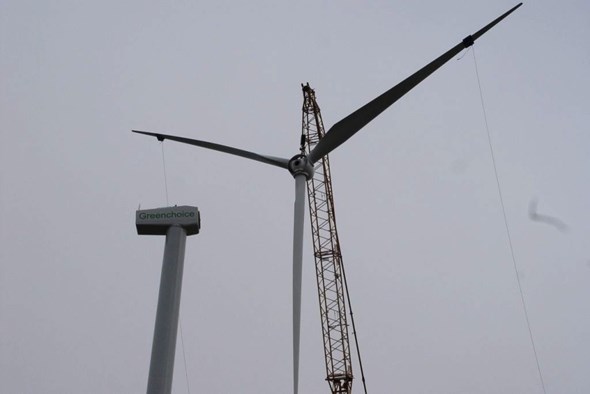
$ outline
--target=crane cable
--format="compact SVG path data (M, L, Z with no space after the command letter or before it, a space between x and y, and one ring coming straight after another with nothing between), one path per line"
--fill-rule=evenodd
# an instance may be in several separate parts
M164 184L166 199L166 204L168 207L169 203L168 184L167 179L167 175L165 159L164 144L164 140L160 141L161 147L162 158L163 172Z
M361 374L361 380L363 384L364 393L367 394L367 390L366 383L360 350L356 329L355 321L351 303L344 265L341 259L341 265L340 263L343 278L344 286L346 293L347 301L353 330L353 334L355 342L355 346L357 351L357 355L359 363L359 366Z
M184 341L183 334L182 323L182 319L179 315L179 327L181 343L182 352L184 365L185 376L187 388L187 392L190 394L190 389L186 356ZM164 184L166 200L166 206L169 206L169 198L167 176L164 146L164 140L160 141L161 145L162 158L163 172Z
M515 275L520 295L520 297L526 323L539 377L543 392L546 394L546 389L541 369L538 355L533 335L521 282L518 273L517 265L511 236L508 223L505 206L501 189L495 157L487 117L479 74L477 64L474 47L472 47L473 58L480 96L480 98L483 115L492 162L497 186L498 194L502 212L510 251Z

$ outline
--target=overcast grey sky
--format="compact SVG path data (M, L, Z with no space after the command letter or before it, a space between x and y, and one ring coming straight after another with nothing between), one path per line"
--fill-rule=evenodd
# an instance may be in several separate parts
M161 147L154 139L130 133L132 128L171 133L284 157L297 153L301 124L301 82L311 82L328 127L418 69L517 3L513 1L452 0L339 2L60 1L3 0L0 5L0 390L4 393L142 393L146 386L164 239L135 234L134 210L166 205ZM472 53L451 61L331 155L338 226L370 393L454 394L542 393L513 267L489 149ZM584 0L530 1L475 43L475 51L514 251L548 394L590 393L590 245L589 180L590 3ZM291 250L293 180L286 172L270 166L166 141L165 150L170 204L192 204L201 208L202 233L188 239L181 313L190 393L287 393L291 386ZM301 368L301 393L327 393L309 227L306 223ZM178 348L173 393L188 393L181 348ZM536 199L538 213L566 222L569 231L529 218L529 203Z

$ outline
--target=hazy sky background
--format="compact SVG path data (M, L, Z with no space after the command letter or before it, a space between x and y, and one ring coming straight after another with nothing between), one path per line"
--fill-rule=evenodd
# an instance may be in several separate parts
M301 130L302 82L312 83L327 128L515 5L513 1L452 0L339 2L213 1L1 1L0 6L0 393L142 393L146 388L164 237L137 236L134 223L135 209L166 206L161 146L155 139L130 133L132 128L163 132L222 143L270 155L290 157L296 153ZM513 267L490 154L472 53L451 61L331 155L338 225L370 394L542 393ZM590 4L587 0L530 1L475 43L475 50L514 252L548 394L590 393L590 244L589 177L590 125ZM197 205L202 213L202 234L188 238L181 315L190 393L288 393L291 387L291 263L293 180L287 172L271 166L171 142L164 143L170 204ZM306 223L302 340L301 393L327 393L310 232ZM529 219L529 203L537 198L539 213L562 219L569 231ZM188 393L179 335L173 392Z

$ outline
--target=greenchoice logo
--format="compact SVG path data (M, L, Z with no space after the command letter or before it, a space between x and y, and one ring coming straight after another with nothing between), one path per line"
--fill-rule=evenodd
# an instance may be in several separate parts
M175 212L173 211L166 213L147 213L143 212L139 214L139 218L143 220L148 219L160 219L183 218L193 218L197 216L194 211Z

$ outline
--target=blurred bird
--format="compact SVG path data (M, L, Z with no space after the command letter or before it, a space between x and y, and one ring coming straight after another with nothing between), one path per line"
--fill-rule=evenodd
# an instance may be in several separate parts
M557 218L551 216L539 214L537 211L537 207L538 203L537 199L532 199L529 204L529 218L534 221L543 222L553 226L560 231L565 232L568 230L568 226L564 222Z

